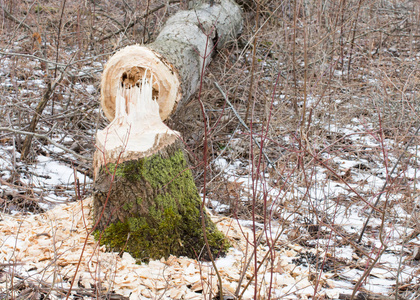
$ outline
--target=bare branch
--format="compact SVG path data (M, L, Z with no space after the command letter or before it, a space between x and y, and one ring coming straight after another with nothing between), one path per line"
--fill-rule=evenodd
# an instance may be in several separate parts
M87 157L83 156L68 148L56 142L50 138L48 136L32 132L29 132L10 128L6 127L0 127L0 131L3 131L16 133L43 139L47 140L48 142L64 151L73 155L77 158L86 161L91 162L92 158Z
M214 84L218 89L222 95L225 100L231 108L237 118L243 127L249 131L250 130L246 124L242 119L235 109L231 103L228 99L226 95L217 82L214 82ZM262 152L265 158L270 165L275 169L276 169L276 167L274 163L273 163L263 149ZM254 141L261 150L261 146L254 136L252 136L252 137Z
M141 16L136 18L130 22L127 26L116 31L104 37L97 42L101 42L110 38L120 33L125 31L130 28L131 28L135 25L141 20L146 17L165 7L168 4L173 4L178 3L181 1L179 0L172 0L167 3L160 5L150 10Z
M22 25L24 27L32 33L34 33L34 32L30 26L25 23L24 23L23 19L22 21L19 20L15 17L3 7L2 8L4 12L6 17L10 20L11 20L16 23L20 26Z

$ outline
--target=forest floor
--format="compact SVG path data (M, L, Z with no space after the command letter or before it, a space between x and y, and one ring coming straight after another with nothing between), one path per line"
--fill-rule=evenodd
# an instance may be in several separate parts
M198 188L205 188L209 210L218 226L233 243L229 253L216 261L226 299L305 299L350 299L353 294L356 299L420 299L420 204L418 187L420 159L418 131L420 127L420 4L415 1L337 1L333 3L320 1L321 6L305 2L261 1L259 6L246 8L243 34L228 48L217 52L203 79L203 92L195 97L186 108L167 121L168 126L180 132L184 139ZM184 1L91 1L5 1L1 3L2 29L0 47L0 299L65 299L72 282L70 299L218 299L217 277L211 264L196 259L172 257L138 265L128 253L109 253L86 233L91 225L92 156L95 150L95 133L108 124L99 106L101 72L109 56L126 45L151 42L168 17L185 6ZM203 145L205 133L209 138L208 178L203 179ZM22 155L27 137L32 137L28 153ZM29 125L36 119L36 137ZM204 118L198 100L205 104ZM212 131L204 132L204 121ZM38 107L46 97L45 108Z

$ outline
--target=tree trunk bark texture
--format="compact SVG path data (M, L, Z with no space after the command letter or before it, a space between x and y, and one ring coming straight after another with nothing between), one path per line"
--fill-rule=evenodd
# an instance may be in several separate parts
M151 259L159 259L170 255L183 256L208 260L209 256L205 248L201 223L201 216L200 211L201 199L197 191L191 172L188 167L180 139L176 141L149 157L136 160L126 161L120 164L109 164L101 170L95 182L94 205L94 219L99 221L96 233L96 237L111 250L118 251L127 251L134 257L143 261ZM222 255L229 246L223 235L211 221L207 213L204 213L206 224L206 233L213 256Z
M239 33L242 25L241 10L233 0L218 0L212 5L203 3L188 11L180 11L168 20L154 43L144 46L129 46L116 53L106 64L101 83L101 105L107 117L112 122L103 130L98 132L96 139L97 150L94 156L95 181L94 186L94 220L97 225L95 234L102 244L115 251L127 251L139 260L159 259L171 255L207 259L211 257L206 248L206 238L213 258L223 254L230 245L224 236L216 227L205 210L198 192L183 149L183 145L178 133L168 128L162 121L182 106L198 88L203 69L210 61L210 55L212 48L224 46ZM202 217L206 226L202 228Z

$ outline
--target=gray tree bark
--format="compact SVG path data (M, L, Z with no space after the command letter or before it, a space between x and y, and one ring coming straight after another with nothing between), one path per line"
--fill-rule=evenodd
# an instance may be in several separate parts
M127 251L140 260L154 259L171 255L185 255L195 258L212 258L227 251L229 244L205 211L186 160L178 133L168 128L162 121L182 106L198 88L203 71L211 59L210 53L215 47L220 48L227 45L240 32L242 24L241 10L233 0L221 0L213 5L203 3L188 11L180 11L168 20L154 43L145 46L133 45L119 51L106 63L101 82L101 104L107 118L112 122L103 130L98 132L96 142L98 149L94 156L95 181L94 186L94 217L97 228L96 234L101 243L116 251Z
M123 49L115 54L109 61L106 66L102 77L101 104L107 118L113 120L115 113L115 99L117 88L123 76L134 81L148 68L155 74L157 79L153 86L158 100L162 120L164 120L191 97L196 91L199 85L202 71L209 63L211 59L210 52L216 48L219 49L226 46L230 42L236 39L242 28L242 14L240 6L232 0L221 0L213 5L206 3L196 5L193 9L186 11L181 11L170 17L154 42L145 46L134 45Z

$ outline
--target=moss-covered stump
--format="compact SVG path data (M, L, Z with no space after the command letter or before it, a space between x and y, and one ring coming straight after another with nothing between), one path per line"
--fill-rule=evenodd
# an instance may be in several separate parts
M205 246L201 222L201 215L200 210L201 200L194 182L191 172L188 168L181 144L178 140L149 157L123 162L117 165L111 163L101 168L95 182L94 203L94 216L95 222L99 219L97 230L95 234L102 244L114 251L126 251L139 260L159 259L171 255L205 259L209 258ZM216 227L209 217L205 212L206 232L211 251L215 257L222 255L227 249L229 245L223 234Z
M94 218L97 223L96 234L101 243L116 251L127 251L140 260L157 259L171 255L184 255L194 258L208 259L211 253L216 257L226 251L228 244L221 232L217 230L208 215L200 211L201 201L183 152L181 142L176 139L179 135L165 125L163 121L186 104L199 87L202 70L210 61L210 49L219 48L228 44L242 29L241 8L232 0L221 0L216 3L196 2L192 10L179 12L168 20L154 42L146 46L129 46L114 54L105 66L101 82L101 106L110 123L105 129L97 131L96 140L97 151L94 156L95 191L94 196ZM206 236L208 244L204 245Z

